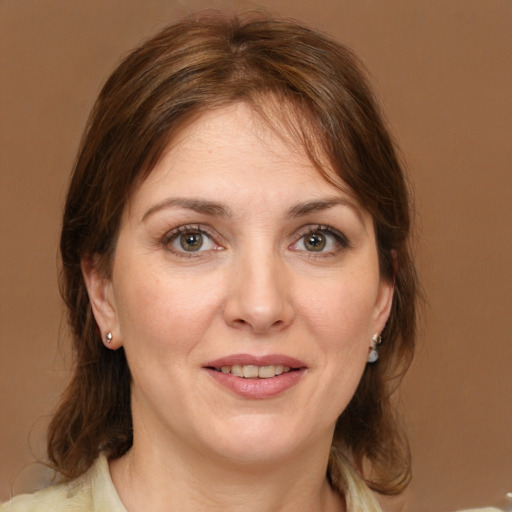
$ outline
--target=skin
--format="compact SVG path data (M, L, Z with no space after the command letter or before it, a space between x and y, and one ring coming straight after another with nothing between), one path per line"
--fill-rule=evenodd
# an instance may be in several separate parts
M110 278L97 271L93 259L83 262L83 270L97 323L103 333L113 332L112 349L125 348L132 375L133 448L123 457L110 463L113 481L128 511L148 510L159 511L240 510L253 511L344 510L344 500L326 483L325 472L335 422L353 395L364 370L372 335L382 331L389 314L393 286L379 276L377 250L372 218L352 196L327 182L296 144L268 128L246 105L236 104L205 114L182 131L130 199L123 217ZM206 362L239 353L261 356L283 354L299 359L307 367L295 385L272 398L254 399L240 396L218 383L204 367ZM202 232L203 244L196 252L181 244L189 233ZM307 242L313 234L321 248L318 252ZM203 207L210 201L224 209Z

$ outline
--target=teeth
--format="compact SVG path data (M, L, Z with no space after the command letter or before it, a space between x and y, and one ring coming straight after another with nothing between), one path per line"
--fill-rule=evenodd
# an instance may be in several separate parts
M257 366L255 365L241 365L223 366L219 368L215 368L216 371L227 374L229 373L236 376L246 378L271 378L291 371L290 367L278 364L278 365Z
M241 377L243 377L243 373L242 366L240 365L235 365L231 366L231 374Z
M242 369L243 377L246 378L254 378L258 377L258 367L253 365L243 365Z
M261 366L263 367L259 367L258 374L259 378L270 378L275 376L276 375L274 366Z

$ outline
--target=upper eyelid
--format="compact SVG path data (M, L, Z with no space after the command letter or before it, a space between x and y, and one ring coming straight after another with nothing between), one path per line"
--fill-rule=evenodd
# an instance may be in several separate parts
M177 235L189 232L198 232L206 235L213 239L216 237L212 232L211 228L207 226L200 224L184 224L171 229L166 232L163 237L165 239L169 239Z
M333 232L334 234L338 233L342 233L338 230L329 225L319 224L308 224L298 229L297 232L302 235L312 232L318 231L325 232Z
M348 245L351 243L345 233L329 225L316 224L312 224L299 229L297 232L300 238L314 232L320 232L330 234L342 240Z

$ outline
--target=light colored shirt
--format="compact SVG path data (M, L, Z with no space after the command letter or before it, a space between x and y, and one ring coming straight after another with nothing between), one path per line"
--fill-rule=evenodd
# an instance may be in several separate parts
M88 471L76 479L70 482L52 485L33 494L25 494L17 496L0 506L0 512L127 512L119 497L111 479L108 464L106 457L102 453Z
M88 471L73 481L50 486L33 494L24 494L13 498L0 506L0 512L127 512L112 482L106 457L102 453ZM343 469L343 475L345 483L345 496L347 507L347 512L383 512L374 495L363 480L347 461ZM477 509L481 512L499 512L498 508Z

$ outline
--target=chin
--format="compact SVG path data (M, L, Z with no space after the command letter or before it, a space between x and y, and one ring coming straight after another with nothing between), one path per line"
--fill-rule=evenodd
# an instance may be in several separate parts
M266 415L256 418L252 415L247 415L230 422L221 430L217 434L213 440L212 435L215 431L212 424L209 431L210 435L208 441L204 438L203 442L212 446L212 450L219 456L235 463L244 464L266 464L289 458L304 450L307 445L311 443L312 436L305 429L289 424L285 421Z

